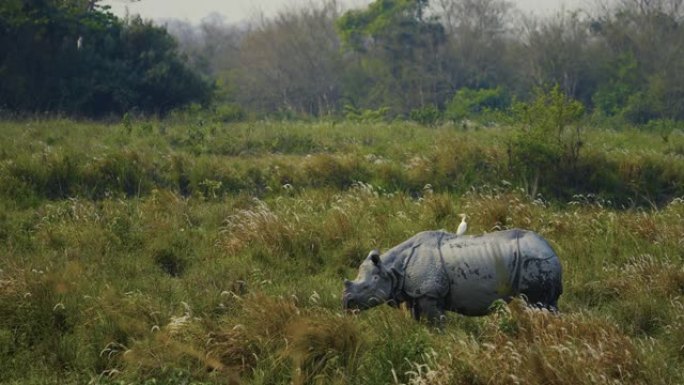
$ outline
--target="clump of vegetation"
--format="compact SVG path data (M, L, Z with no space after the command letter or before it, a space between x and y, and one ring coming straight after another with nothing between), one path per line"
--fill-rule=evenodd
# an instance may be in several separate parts
M177 42L165 29L143 20L139 16L119 19L96 1L45 1L28 3L18 0L6 0L0 7L0 19L5 27L5 32L0 40L0 48L8 54L0 58L4 79L0 84L1 107L20 114L45 113L93 117L103 117L113 114L120 116L130 111L147 114L163 114L192 102L207 104L213 91L213 83L192 69L179 51Z
M446 106L445 116L449 119L458 122L464 119L476 117L487 112L502 111L508 108L511 102L509 95L500 87L490 89L481 89L475 90L467 88L460 88Z
M583 143L582 130L579 120L584 112L582 104L570 98L557 86L547 92L538 89L534 101L527 103L516 103L513 107L513 113L519 129L511 142L509 152L511 165L522 180L526 191L532 197L536 197L540 184L540 179L546 180L559 176L576 169Z
M43 199L60 199L76 196L97 200L112 197L147 197L156 190L171 190L184 196L199 195L213 201L229 194L248 192L261 197L304 188L350 189L358 180L390 191L406 191L419 197L428 183L435 192L466 191L472 187L493 186L505 181L552 200L571 201L573 195L595 195L614 206L658 206L684 194L684 186L678 182L684 173L675 148L682 139L675 134L668 143L646 133L595 131L581 128L576 120L573 124L554 122L548 108L552 94L545 95L518 120L514 130L493 127L474 132L455 132L448 126L425 128L404 123L391 124L377 123L369 127L352 124L335 124L335 134L329 132L331 125L322 123L303 124L237 123L227 127L194 125L188 129L184 124L132 122L132 134L126 135L105 125L90 124L77 127L82 137L68 142L54 133L63 130L77 132L67 121L31 122L26 130L37 137L38 143L22 141L4 151L7 160L0 165L0 194L21 205L32 205ZM649 150L636 149L628 154L615 148L627 140L649 142ZM4 125L8 133L20 135L21 130L10 123ZM558 108L563 109L563 96L557 95ZM85 129L102 136L99 143ZM483 135L494 139L485 144ZM540 116L532 119L532 110Z
M375 109L360 109L347 103L344 107L344 118L349 121L358 122L367 122L365 123L381 122L388 119L389 107L382 107Z
M435 125L440 118L441 117L441 113L438 108L433 105L429 105L421 108L417 108L412 110L409 115L410 119L424 125L431 126Z

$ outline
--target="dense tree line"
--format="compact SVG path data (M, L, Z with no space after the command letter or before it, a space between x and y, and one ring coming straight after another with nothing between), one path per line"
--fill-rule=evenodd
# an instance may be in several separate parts
M334 0L325 0L307 7L285 9L276 16L234 25L225 24L219 16L209 17L197 26L174 20L161 27L136 17L120 20L98 4L98 0L7 0L0 2L0 109L25 112L61 112L74 115L99 116L129 112L162 113L192 102L208 104L211 100L226 120L243 118L248 113L260 116L300 117L343 116L350 118L406 117L429 123L440 117L456 120L488 110L508 107L514 99L530 99L537 88L558 85L565 94L582 102L588 111L638 124L656 120L684 120L684 0L616 0L610 6L574 11L541 18L523 14L506 0L376 0L367 7L343 12Z
M182 48L192 56L195 64L208 75L218 78L223 90L222 99L260 114L273 114L315 116L382 109L391 116L421 116L420 112L435 111L446 116L459 116L449 108L463 104L453 99L467 94L479 99L486 92L492 105L506 105L515 97L524 99L533 94L535 88L558 84L565 93L581 102L590 110L606 116L618 116L634 123L643 123L653 119L684 119L684 35L682 0L623 0L588 11L561 12L544 18L526 16L505 0L376 0L366 8L341 12L334 1L300 9L287 9L275 17L240 25L226 25L217 17L206 19L198 29L177 21L167 26L180 39Z
M175 39L163 28L137 18L119 19L92 0L3 0L0 4L0 109L25 113L50 112L81 116L101 116L136 111L143 113L162 113L193 101L206 103L211 95L212 84L190 68L180 56Z

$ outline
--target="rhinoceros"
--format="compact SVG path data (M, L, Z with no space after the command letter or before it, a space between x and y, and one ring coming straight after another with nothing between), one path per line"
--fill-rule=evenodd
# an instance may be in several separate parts
M562 292L562 268L558 257L547 241L534 232L518 229L514 229L473 236L459 236L443 231L427 231L419 233L382 254L376 250L371 251L360 267L355 281L344 280L343 308L349 310L363 310L385 303L396 306L406 302L415 320L425 316L432 322L441 322L446 310L471 316L486 315L494 301L501 299L507 301L522 294L530 305L556 311L558 299Z

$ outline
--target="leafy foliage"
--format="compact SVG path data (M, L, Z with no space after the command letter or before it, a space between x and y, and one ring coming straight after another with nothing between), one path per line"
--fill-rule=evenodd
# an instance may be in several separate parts
M434 125L439 119L441 115L440 111L435 106L432 105L412 110L409 116L410 119L424 125Z
M475 90L467 88L460 88L446 107L445 115L448 119L456 121L475 116L488 111L504 110L510 106L510 99L504 89L498 87L493 89L483 89Z
M351 105L347 104L344 109L345 111L345 119L354 122L380 122L388 119L389 107L383 107L376 109L368 109L360 110Z
M431 103L437 104L436 94L428 98L419 97L439 87L439 79L432 75L439 69L439 61L432 60L445 41L445 30L435 17L427 16L428 0L379 0L370 4L367 10L350 10L336 21L337 30L343 43L359 60L350 65L349 81L354 85L359 85L358 89L348 89L345 96L355 105L371 103L373 99L380 99L393 110L394 114L407 113L416 108L424 108Z
M513 111L518 128L515 136L511 142L509 151L511 164L523 179L527 191L530 196L535 197L538 190L540 178L548 178L552 175L560 175L560 165L566 163L573 167L577 164L583 144L581 128L579 121L584 112L584 108L580 102L573 100L561 91L558 85L547 92L538 89L536 97L532 102L526 103L519 102L513 106Z
M583 104L588 112L617 128L627 125L643 125L652 119L682 120L683 45L680 1L621 1L612 6L564 11L544 17L529 15L521 18L511 2L500 0L377 0L362 8L341 12L334 2L285 10L270 19L262 19L246 28L238 25L225 25L213 18L194 29L189 24L175 29L185 51L191 54L197 67L218 78L222 101L238 104L251 115L291 119L346 115L345 105L352 105L360 111L388 107L388 118L417 118L433 106L449 120L460 120L481 110L505 107L512 98L529 102L534 96L534 87L545 84L558 84L564 93ZM498 100L477 100L491 91L499 95L488 95Z
M105 9L87 5L92 2L43 0L39 1L7 0L0 5L0 24L5 32L0 39L0 98L3 108L27 113L48 112L97 117L113 113L122 114L130 110L136 110L145 113L164 113L176 107L193 101L207 102L212 89L210 83L189 70L177 50L175 41L165 30L137 17L121 21Z

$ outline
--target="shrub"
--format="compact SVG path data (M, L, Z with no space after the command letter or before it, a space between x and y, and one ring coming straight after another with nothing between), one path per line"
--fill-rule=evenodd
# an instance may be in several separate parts
M487 111L502 110L507 108L511 102L507 92L501 87L490 89L481 89L475 90L467 88L463 88L459 89L447 106L445 113L446 118L455 121L459 121L470 117L475 116Z
M516 131L509 145L510 164L514 171L523 183L528 194L532 197L536 197L540 184L549 183L552 176L559 174L558 166L563 162L574 167L577 163L583 143L582 132L579 120L584 112L584 107L580 102L572 99L563 93L558 85L547 92L538 89L534 100L527 103L517 102L513 108Z
M410 113L409 118L423 125L432 126L436 124L439 119L441 114L439 110L433 105L429 105L421 108L413 109Z
M360 110L352 105L348 104L345 104L344 109L344 115L345 119L350 121L357 122L371 123L374 122L381 122L386 120L390 111L390 107L381 107L375 110L371 109Z
M236 104L221 104L216 107L214 113L215 119L222 123L235 122L241 121L245 119L246 115L244 111L240 106Z

